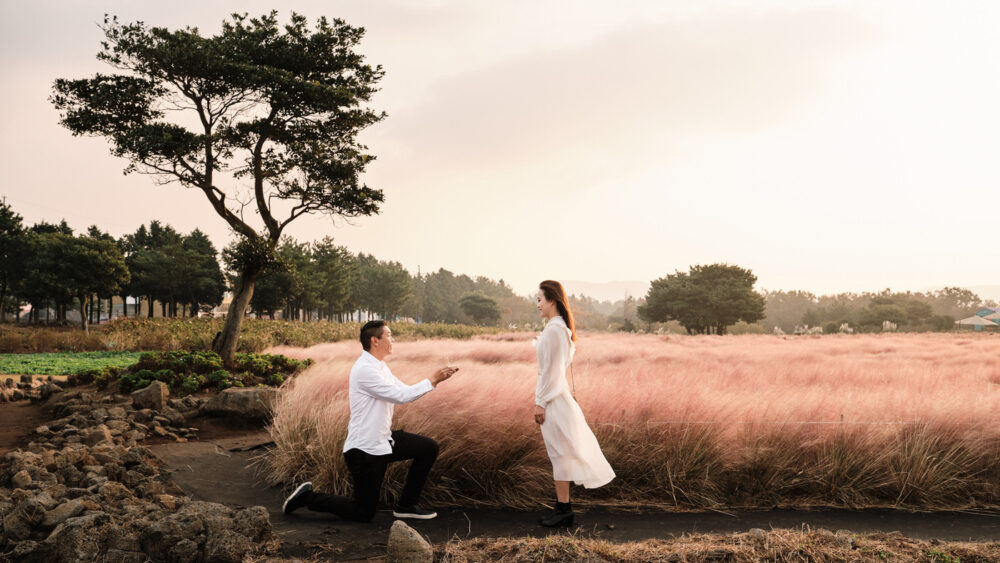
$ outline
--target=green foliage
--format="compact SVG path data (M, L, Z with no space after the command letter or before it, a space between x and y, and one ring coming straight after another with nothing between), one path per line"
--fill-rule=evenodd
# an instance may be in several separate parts
M131 274L131 282L122 291L122 295L144 296L148 301L157 300L171 305L170 315L176 315L176 304L188 304L193 312L221 304L225 285L214 246L204 233L196 229L187 235L182 235L169 226L153 220L148 229L143 224L135 233L124 236L120 244L128 253L126 261Z
M247 384L281 385L285 379L311 364L311 360L299 361L279 355L265 354L236 354L236 368L232 373L223 369L221 357L213 352L194 352L172 351L168 352L151 352L142 354L137 362L119 380L119 391L124 393L141 388L153 381L162 381L175 393L187 394L211 387L220 390L231 387L242 387Z
M85 372L92 372L97 373L106 368L125 367L135 362L140 354L133 352L117 352L100 351L96 352L81 352L75 353L65 352L25 354L0 354L0 374L49 375L81 375Z
M847 323L856 330L871 332L882 330L882 323L887 320L896 324L899 330L914 331L943 331L954 330L954 319L967 317L988 303L972 292L962 288L948 287L940 290L928 292L894 292L887 290L876 293L845 293L834 295L816 296L811 293L794 291L788 292L779 291L766 293L766 310L765 327L769 330L777 326L790 333L797 325L821 326Z
M660 322L677 319L691 334L725 334L728 327L741 320L751 324L764 318L764 297L752 289L757 279L750 270L725 264L714 264L706 266L692 266L689 273L678 272L652 282L646 298L646 304L638 308L640 318L649 322Z
M495 300L480 293L469 293L462 296L459 300L459 305L465 314L472 318L476 324L494 324L499 321L501 314L498 304Z

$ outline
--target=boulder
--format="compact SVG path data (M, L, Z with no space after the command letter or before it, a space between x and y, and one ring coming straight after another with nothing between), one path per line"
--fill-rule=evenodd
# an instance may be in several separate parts
M103 512L98 512L89 515L70 518L55 528L42 544L53 560L61 562L74 563L81 563L99 561L105 548L106 540L110 529L114 527L111 516Z
M271 524L269 518L269 514L266 508L262 506L255 506L244 509L238 512L234 519L235 530L241 534L246 536L255 542L260 543L271 539Z
M205 532L204 522L194 514L189 512L179 511L159 519L140 535L140 543L143 551L152 559L157 561L165 559L173 546L184 539L197 537Z
M400 520L396 520L391 527L387 547L386 563L432 563L434 558L432 546L415 530Z
M166 384L160 381L155 381L148 386L142 389L135 391L131 394L134 409L152 409L158 411L162 410L166 406L169 395L169 389Z
M266 421L272 417L273 410L278 394L278 390L270 387L254 387L252 388L230 388L223 391L199 408L199 412L204 415L233 417L238 419L252 421Z

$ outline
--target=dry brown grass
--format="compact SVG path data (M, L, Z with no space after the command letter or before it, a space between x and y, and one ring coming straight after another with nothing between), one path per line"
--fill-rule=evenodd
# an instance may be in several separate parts
M698 534L670 540L649 540L641 542L619 543L561 535L555 535L544 538L508 538L453 541L436 548L436 559L447 562L488 561L521 562L554 561L607 562L691 562L714 561L747 562L771 561L775 562L892 561L971 562L994 562L1000 560L1000 542L978 543L925 541L884 533L858 535L817 530L773 530L756 536L746 533L724 535L716 534Z
M619 478L600 490L574 493L579 501L615 505L654 505L687 508L788 505L885 506L956 508L1000 505L1000 388L993 382L1000 372L1000 337L988 335L874 335L787 339L769 336L677 337L583 334L574 367L578 399ZM552 500L551 470L532 412L535 375L534 352L525 336L497 336L463 341L440 340L399 343L389 364L403 381L416 382L450 360L463 368L453 379L415 403L397 408L395 427L435 437L442 447L425 495L431 504L530 507ZM284 484L311 478L318 488L346 494L351 486L341 453L348 417L347 376L360 346L346 342L303 348L271 348L292 357L312 357L318 362L285 390L272 429L278 449L267 459L271 479ZM398 464L390 470L385 494L388 501L406 469Z
M774 530L751 533L686 535L675 539L620 543L557 534L542 538L480 538L468 540L454 540L435 546L435 560L450 563L489 561L516 562L646 562L761 562L919 561L945 563L1000 562L1000 542L946 542L908 538L896 533L858 534L807 529L803 530ZM308 563L341 559L342 548L330 546L329 550L320 552L304 561ZM300 559L255 558L250 563L289 563Z

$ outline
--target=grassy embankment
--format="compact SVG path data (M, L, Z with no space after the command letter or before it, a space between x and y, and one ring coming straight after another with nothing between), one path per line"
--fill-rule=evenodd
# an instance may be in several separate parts
M0 324L0 354L23 353L105 351L138 351L209 350L214 337L223 328L223 319L130 319L115 319L109 323L93 326L89 336L77 327L48 328ZM257 353L271 346L309 346L321 343L357 339L361 323L305 322L275 321L259 319L245 319L238 347L238 352ZM398 340L438 338L464 339L475 335L499 333L497 328L431 323L415 324L393 323L393 332Z
M928 334L803 337L677 337L583 334L574 363L577 397L618 477L610 485L589 492L574 486L576 501L620 506L653 505L683 509L790 506L964 508L1000 505L1000 349L1000 336ZM415 403L398 406L395 427L431 436L442 446L425 494L429 505L535 507L552 501L551 467L532 413L536 366L529 333L451 341L399 343L389 363L402 380L414 383L450 360L462 368L453 379ZM346 342L303 349L275 348L271 352L314 359L318 363L297 377L284 395L272 429L278 447L268 459L272 480L285 483L312 480L319 489L346 494L350 486L341 451L348 418L347 374L359 351L356 343ZM404 478L405 464L390 467L386 501Z

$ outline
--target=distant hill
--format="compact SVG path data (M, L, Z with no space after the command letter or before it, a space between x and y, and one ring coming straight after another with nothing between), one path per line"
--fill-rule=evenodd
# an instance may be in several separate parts
M573 280L561 281L568 294L584 295L600 301L616 302L625 299L626 292L636 299L645 297L651 284L647 281L614 281L599 283Z

